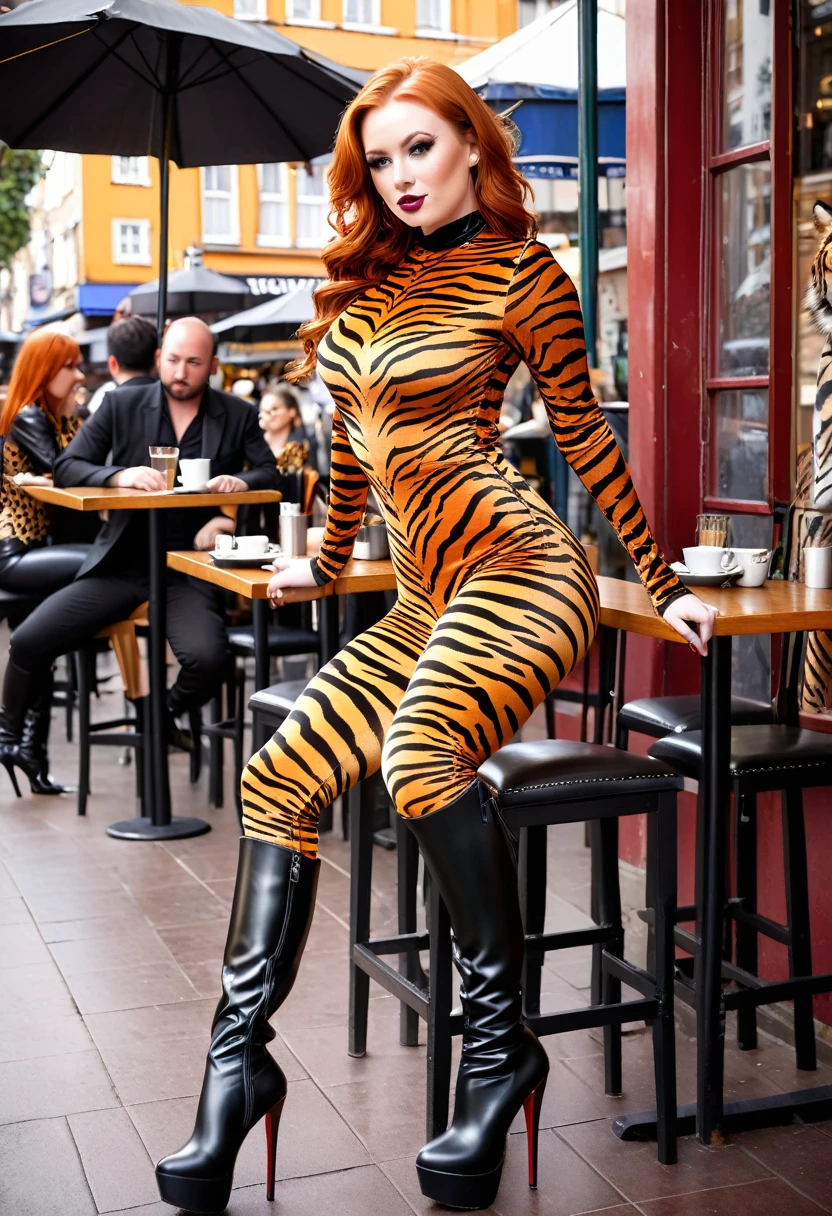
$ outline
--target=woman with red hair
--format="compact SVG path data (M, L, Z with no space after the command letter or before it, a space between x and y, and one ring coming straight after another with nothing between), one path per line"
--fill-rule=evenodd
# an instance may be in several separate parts
M484 760L510 740L589 648L600 617L597 588L586 555L574 536L505 459L499 444L498 413L507 382L522 359L536 381L557 443L628 549L658 612L703 653L716 615L680 585L650 533L627 467L589 386L578 293L536 233L506 126L450 67L422 58L403 60L377 72L349 106L339 127L329 181L336 235L322 254L330 280L315 293L316 317L301 329L306 351L296 375L318 369L335 401L330 502L319 557L279 561L268 594L279 602L284 587L322 585L336 578L351 553L370 486L384 516L400 594L395 608L318 672L275 737L248 763L243 779L244 831L218 1005L194 1133L186 1146L156 1166L162 1198L190 1210L220 1212L228 1201L237 1151L250 1128L265 1116L272 1192L273 1153L287 1082L265 1047L273 1034L268 1021L292 988L311 921L318 873L317 822L320 811L352 784L380 770L398 812L405 816L451 916L465 1017L452 1127L420 1151L417 1169L423 1194L447 1206L470 1210L489 1207L498 1192L509 1126L522 1106L534 1141L548 1069L547 1053L522 1021L520 984L524 943L512 849L477 774Z
M60 332L38 330L27 336L18 355L0 417L1 464L0 469L0 588L41 599L73 581L89 549L84 545L49 545L51 507L34 499L14 480L19 473L51 477L54 461L75 434L79 425L74 416L74 391L84 378L80 370L81 352L76 342ZM58 794L64 790L49 778L47 748L51 703L51 675L33 686L33 677L19 669L10 658L6 668L0 712L0 762L10 775L17 797L21 796L14 769L19 768L28 776L33 793Z

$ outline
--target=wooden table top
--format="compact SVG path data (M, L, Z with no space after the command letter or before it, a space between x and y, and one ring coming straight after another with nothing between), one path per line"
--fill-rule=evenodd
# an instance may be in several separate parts
M278 490L253 490L225 493L201 493L181 494L173 492L147 492L121 488L84 486L61 488L50 486L23 486L27 493L35 499L54 505L85 512L120 509L139 509L223 506L278 502L282 496Z
M772 634L832 628L832 590L814 590L801 584L770 580L761 588L701 588L699 597L719 610L715 631L717 635ZM640 584L602 576L598 578L602 624L637 634L682 643L683 639L655 613L647 593ZM168 566L253 599L264 599L271 573L258 568L224 569L215 566L206 552L168 552ZM396 583L391 561L359 561L351 558L338 579L322 587L284 589L284 603L304 602L334 594L395 589Z
M257 567L223 568L214 565L208 553L198 552L169 551L167 555L168 566L251 599L265 599L267 586L273 574ZM323 586L284 589L284 603L306 602L332 595L395 589L396 585L392 564L389 560L366 561L350 559L337 579Z

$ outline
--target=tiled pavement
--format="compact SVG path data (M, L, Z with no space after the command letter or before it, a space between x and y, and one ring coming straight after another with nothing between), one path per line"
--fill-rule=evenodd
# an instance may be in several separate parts
M14 1216L71 1216L115 1212L155 1216L172 1210L157 1201L152 1162L184 1141L194 1116L233 884L238 831L229 788L223 811L206 811L203 787L189 788L185 756L170 758L176 812L208 816L214 828L206 837L164 845L123 843L106 838L104 825L131 813L133 776L114 749L97 749L93 759L94 792L86 819L77 819L72 799L15 799L0 771L0 1212ZM419 1194L413 1159L423 1141L425 1049L398 1045L398 1004L374 987L367 1057L358 1061L346 1055L348 849L336 834L324 839L320 895L308 949L295 990L276 1018L275 1051L291 1087L279 1140L276 1203L265 1201L263 1136L258 1128L240 1152L230 1213L284 1213L288 1216L396 1216L435 1211ZM656 1216L802 1216L832 1209L832 1125L798 1126L744 1135L719 1150L706 1150L693 1139L682 1140L676 1168L658 1166L654 1146L619 1142L610 1131L611 1116L653 1104L649 1037L643 1029L625 1036L625 1097L605 1098L599 1034L577 1033L545 1040L553 1067L542 1118L540 1188L532 1194L524 1179L526 1144L519 1123L511 1136L503 1183L493 1211L503 1216L576 1216L580 1213ZM589 872L580 828L550 834L549 915L552 929L585 923ZM760 1050L742 1055L730 1046L726 1063L729 1094L745 1096L829 1080L829 1074L798 1077L787 1049L765 1038ZM586 952L574 951L546 963L544 993L549 1009L586 1003L588 975ZM395 856L376 850L374 930L394 926ZM694 1090L694 1043L679 1033L680 1099L691 1100ZM56 719L53 770L71 780L76 760ZM115 698L104 695L98 709L109 717ZM631 904L639 898L636 885L624 884Z

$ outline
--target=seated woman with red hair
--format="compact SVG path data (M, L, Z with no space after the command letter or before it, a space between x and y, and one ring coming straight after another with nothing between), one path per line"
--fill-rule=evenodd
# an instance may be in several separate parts
M85 379L80 371L81 353L76 341L61 333L41 330L28 335L19 352L0 417L2 460L0 467L0 588L39 600L73 581L88 551L87 545L49 544L52 512L48 504L38 502L14 479L21 474L51 477L54 462L78 430L79 422L73 417L75 388ZM35 690L30 689L31 676L20 671L10 659L6 668L0 712L0 763L6 768L19 796L15 768L19 768L28 776L33 793L56 794L64 791L49 778L47 748L51 699L51 675Z

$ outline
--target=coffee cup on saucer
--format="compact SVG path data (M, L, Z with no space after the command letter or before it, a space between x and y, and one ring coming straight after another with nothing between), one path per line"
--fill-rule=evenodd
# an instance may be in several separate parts
M689 572L696 575L718 575L727 571L736 565L734 550L718 546L698 545L683 549L684 562Z
M236 539L233 535L223 532L219 532L215 539L215 552L218 554L231 555L236 549Z
M203 490L210 479L210 458L193 458L191 459L180 459L179 466L180 471L179 480L184 490L195 491Z
M734 552L737 565L742 567L743 573L736 585L742 587L760 587L766 580L769 564L770 550L763 548L735 548Z
M238 536L235 538L236 543L234 547L236 554L241 557L250 558L263 556L267 553L269 546L269 538L265 535L256 535L254 536Z

